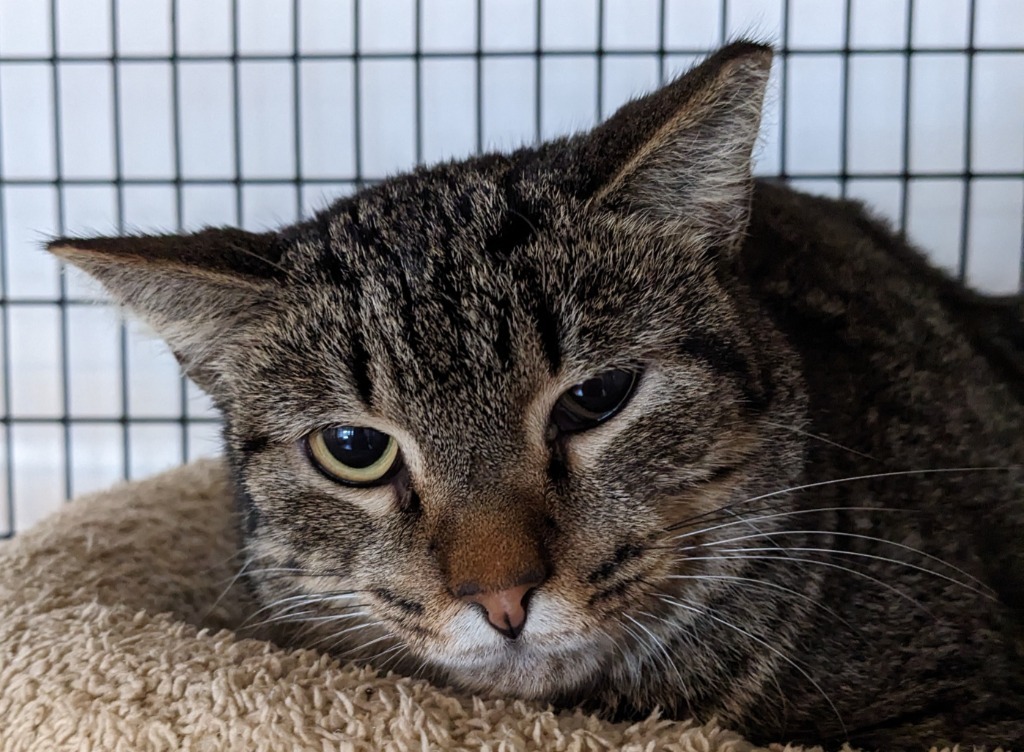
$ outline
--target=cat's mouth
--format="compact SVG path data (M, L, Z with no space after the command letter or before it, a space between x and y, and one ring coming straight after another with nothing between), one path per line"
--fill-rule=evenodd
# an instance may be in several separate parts
M510 695L526 699L541 699L567 693L589 681L602 670L608 651L600 632L583 628L562 613L566 606L552 602L556 599L538 598L523 631L514 640L504 637L489 626L474 609L463 610L453 617L444 631L444 638L419 646L420 658L443 672L451 682L469 691Z

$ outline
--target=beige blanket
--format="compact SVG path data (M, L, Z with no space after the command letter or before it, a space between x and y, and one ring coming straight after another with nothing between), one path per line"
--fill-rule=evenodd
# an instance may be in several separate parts
M78 500L32 530L0 546L0 750L498 750L690 750L708 752L752 749L736 734L716 726L650 719L638 724L611 724L583 714L558 713L523 702L479 699L398 676L381 677L368 669L342 665L315 652L283 649L268 642L244 638L229 630L244 619L247 604L239 586L218 600L232 578L233 510L223 468L217 461L205 461Z

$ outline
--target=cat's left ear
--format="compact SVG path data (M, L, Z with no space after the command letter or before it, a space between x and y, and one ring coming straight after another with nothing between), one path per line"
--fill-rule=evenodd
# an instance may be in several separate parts
M48 250L97 279L115 301L139 317L166 341L185 371L204 390L214 395L224 359L229 348L245 347L249 322L275 293L285 273L280 263L283 245L275 233L257 234L231 228L210 228L193 234L90 238L59 238L47 244Z
M590 175L589 205L596 210L657 225L671 232L688 231L718 248L736 245L746 230L752 186L751 155L758 134L763 100L772 61L772 48L748 42L740 42L727 46L677 80L650 95L628 103L584 140L583 161Z

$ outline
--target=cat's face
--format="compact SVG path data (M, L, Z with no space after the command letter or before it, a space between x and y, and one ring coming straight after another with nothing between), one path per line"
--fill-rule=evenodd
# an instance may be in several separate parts
M693 575L730 572L730 563L681 554L674 537L724 518L723 504L777 488L797 471L801 450L790 428L799 421L800 401L791 359L728 277L729 255L743 233L749 192L749 158L768 61L764 49L736 45L658 95L633 104L593 134L504 157L486 157L394 179L340 202L308 223L266 236L214 230L190 238L60 241L55 250L93 273L167 338L188 372L213 395L226 417L225 438L243 506L247 572L266 606L265 618L295 621L308 643L387 666L426 667L473 689L542 698L574 696L610 672L631 681L659 658L643 634L668 613L685 636L686 603L704 604L716 595L715 580ZM689 542L736 533L710 531Z
M365 618L326 621L314 632L329 644L333 633L367 623L339 643L343 651L367 643L369 656L395 645L392 634L416 656L449 669L464 683L533 697L587 679L630 625L624 614L663 610L651 591L675 593L682 588L665 577L684 571L664 539L667 526L717 506L752 470L779 459L759 423L772 389L771 378L709 260L681 257L652 234L608 227L568 196L558 199L559 212L508 206L502 181L507 164L491 164L476 170L444 168L355 197L297 242L294 279L260 318L262 332L248 357L232 358L226 410L240 484L251 506L247 543L254 576L269 601L296 595L355 591L312 610L318 616L366 613ZM521 633L513 640L492 626L475 587L486 593L512 592L526 611ZM580 399L565 394L581 383L607 408L577 427ZM397 455L384 438L355 456L368 428L395 440ZM516 227L516 248L495 240L507 226ZM370 466L370 481L354 471Z

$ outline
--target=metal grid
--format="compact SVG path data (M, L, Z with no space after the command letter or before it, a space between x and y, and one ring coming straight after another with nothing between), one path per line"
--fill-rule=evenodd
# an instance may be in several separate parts
M784 176L813 191L864 197L914 237L914 216L926 246L934 218L955 219L955 236L941 262L971 282L971 250L985 245L990 199L998 195L995 223L1006 230L998 239L1002 288L1024 287L1024 148L1024 90L1012 83L1024 68L1024 16L1011 0L841 0L627 0L535 0L409 0L326 2L322 0L227 0L216 6L228 39L221 49L203 50L186 41L198 6L193 0L97 0L106 29L104 50L69 50L63 31L75 22L70 0L54 1L26 25L46 24L48 50L8 52L24 14L13 0L0 0L0 397L3 406L0 459L0 536L9 537L65 498L121 477L127 478L215 450L216 417L191 385L178 378L168 410L139 409L135 396L147 389L144 362L157 356L140 350L130 326L106 319L111 366L83 387L76 387L76 348L85 340L78 323L96 310L94 294L41 259L20 276L54 275L52 287L14 284L11 264L49 235L85 231L91 220L68 221L72 203L94 189L112 198L103 232L122 232L129 226L129 199L149 189L164 193L173 208L158 229L195 228L187 207L202 201L202 189L230 195L224 223L265 226L307 215L318 194L337 195L384 177L377 157L391 148L377 112L367 113L375 66L396 62L412 75L404 92L412 144L395 148L409 165L438 158L425 120L439 107L430 67L449 62L460 66L462 90L445 95L470 117L460 149L465 153L491 148L488 126L498 121L487 105L510 91L500 65L512 65L527 95L505 109L522 120L517 136L526 142L599 120L626 97L674 74L713 47L747 30L775 40L780 52L760 173ZM228 174L202 174L187 162L188 94L204 74L227 73ZM127 122L139 105L139 85L125 83L140 70L164 71L169 92L163 95L169 170L152 176L128 169ZM338 163L308 145L310 107L320 94L310 83L316 65L334 66L330 84L350 93L344 139L351 157L345 170L312 169L320 162ZM245 108L243 93L260 89L263 72L291 90L282 102L284 137L276 140L285 167L263 171L246 169L248 135L261 121ZM899 126L889 129L889 157L861 159L866 138L855 119L873 59L894 76ZM81 145L83 124L73 102L88 70L102 72L110 113L94 143L105 143L111 164L105 175L82 174L67 164L82 157L67 141ZM9 168L27 136L17 118L18 99L4 90L26 88L18 70L30 71L43 86L50 155L39 171ZM794 106L799 77L827 68L831 85L814 91L832 102L836 141L827 158L793 157L805 138L793 129L815 118L816 106ZM949 107L932 114L940 126L930 134L915 104L922 60L959 70L948 90ZM287 25L286 49L254 50L242 38L264 13L269 25ZM547 113L562 104L557 92L583 88L593 91L590 116L576 109L573 123L552 122ZM37 352L47 352L56 377L47 402L27 387L40 372L20 369ZM916 167L915 140L939 144L952 133L959 159ZM53 219L31 242L12 228L22 209L44 203ZM979 69L1010 72L994 84L1006 101L978 117ZM166 28L166 39L149 52L136 44L124 19L146 19ZM336 19L341 7L345 32L332 48L308 42L320 16ZM432 13L455 20L447 48L428 35ZM647 79L627 88L620 73L636 61L647 67ZM262 188L278 196L274 211L252 210ZM411 31L411 39L392 43L381 30L391 24ZM640 41L621 31L627 17L645 25ZM952 189L956 200L927 203L929 189ZM977 165L979 151L992 154L992 132L1004 156ZM156 462L146 461L160 441L172 445ZM137 439L151 427L160 435L150 444ZM589 30L583 43L564 40L580 30ZM949 40L936 31L951 24L957 30ZM870 33L873 20L886 29Z

